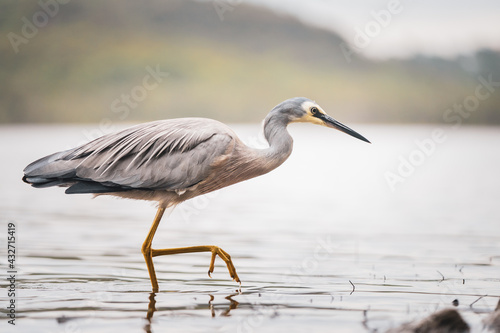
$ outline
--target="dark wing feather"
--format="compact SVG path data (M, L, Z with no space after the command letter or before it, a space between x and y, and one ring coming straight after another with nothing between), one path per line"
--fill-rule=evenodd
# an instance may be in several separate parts
M148 189L183 190L198 183L209 175L213 162L224 154L233 138L233 133L227 126L214 120L197 118L183 118L147 123L135 126L117 133L104 136L77 148L53 154L36 161L26 167L24 180L36 187L44 187L56 185L65 186L72 185L66 193L101 193L122 191L134 189Z

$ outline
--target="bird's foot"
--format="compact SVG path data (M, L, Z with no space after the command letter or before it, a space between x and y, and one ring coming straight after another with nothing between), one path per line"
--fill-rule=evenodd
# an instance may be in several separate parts
M217 255L226 263L229 273L232 279L237 282L241 285L241 281L239 278L235 268L232 262L230 255L219 247L217 246L213 246L211 250L212 254L211 260L208 272L209 277L210 277L214 270L215 259Z

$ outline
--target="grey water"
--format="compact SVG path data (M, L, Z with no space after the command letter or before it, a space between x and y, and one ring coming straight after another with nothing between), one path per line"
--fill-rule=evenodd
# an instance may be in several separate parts
M290 159L273 172L180 205L164 217L152 245L156 248L214 244L230 253L242 282L241 287L231 279L223 262L218 259L211 279L207 274L211 254L201 253L158 257L154 260L161 291L152 295L147 269L140 249L156 212L152 203L85 195L65 195L62 188L34 189L21 182L22 169L30 162L47 154L72 147L99 133L99 125L33 125L0 127L0 272L8 277L7 245L8 223L15 224L16 243L15 326L8 324L8 281L2 277L0 332L224 332L380 332L408 321L419 319L459 301L457 309L475 332L482 329L481 320L494 309L500 295L500 134L499 127L478 127L349 125L372 141L370 145L333 130L305 124L294 124L289 127L294 140L294 150ZM243 140L253 146L263 146L259 125L233 125Z

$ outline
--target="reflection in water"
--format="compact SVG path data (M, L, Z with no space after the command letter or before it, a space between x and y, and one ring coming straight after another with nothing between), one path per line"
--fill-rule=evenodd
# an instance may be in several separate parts
M237 308L239 304L240 303L236 301L231 298L233 297L240 294L241 293L234 293L236 294L229 295L225 297L225 299L230 301L230 303L229 307L220 314L220 316L230 316L230 311ZM214 296L210 294L209 307L211 311L211 315L212 317L216 317L216 315L214 307L212 303L214 299Z
M144 329L146 332L147 333L151 333L151 328L152 320L154 313L156 310L156 302L155 298L156 294L153 292L149 294L149 300L147 313L146 317L147 321L147 323L144 328Z
M156 304L156 293L153 292L149 294L149 299L148 308L146 316L147 323L144 327L144 331L147 333L152 333L152 321L154 313L157 311ZM241 289L236 293L234 293L225 297L224 298L230 302L229 306L220 313L219 316L224 317L230 316L231 310L235 310L239 306L239 302L232 298L238 295L241 295ZM208 307L211 313L211 317L214 318L217 316L213 302L215 298L211 293L209 296Z

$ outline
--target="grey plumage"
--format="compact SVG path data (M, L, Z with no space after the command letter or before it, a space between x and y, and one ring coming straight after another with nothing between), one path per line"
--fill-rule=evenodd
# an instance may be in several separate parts
M24 170L23 180L35 187L65 186L68 194L79 193L107 194L127 198L156 201L159 205L158 212L142 248L154 292L159 290L152 258L159 255L211 251L212 255L209 274L213 271L215 256L221 257L226 263L232 279L240 281L229 255L217 246L200 246L172 249L152 249L151 244L158 225L166 208L197 196L267 173L282 164L292 152L293 141L286 128L290 122L309 122L334 128L367 142L367 139L330 117L314 102L306 98L292 98L278 105L271 110L264 121L264 135L270 146L265 149L254 149L245 145L229 127L215 120L199 118L186 118L163 120L137 125L116 133L106 135L76 148L52 154L29 164Z
M66 194L79 193L111 194L139 199L156 200L165 206L247 179L266 173L281 164L291 154L292 140L285 129L289 122L298 121L308 113L303 104L316 104L305 98L294 98L281 103L270 112L264 123L264 134L270 145L269 149L259 150L250 148L243 144L229 127L215 120L200 118L184 118L156 121L137 125L116 133L105 135L79 147L50 155L29 164L24 170L23 180L35 187L67 186ZM202 184L209 179L213 179L211 184ZM171 196L174 191L178 196ZM219 173L214 177L214 172Z
M53 185L71 186L65 191L69 193L110 193L135 189L148 190L180 190L188 188L198 183L208 175L211 163L222 154L235 135L228 127L214 120L197 118L186 118L158 121L137 125L117 133L106 135L77 148L54 154L36 161L25 168L25 180L37 188Z

